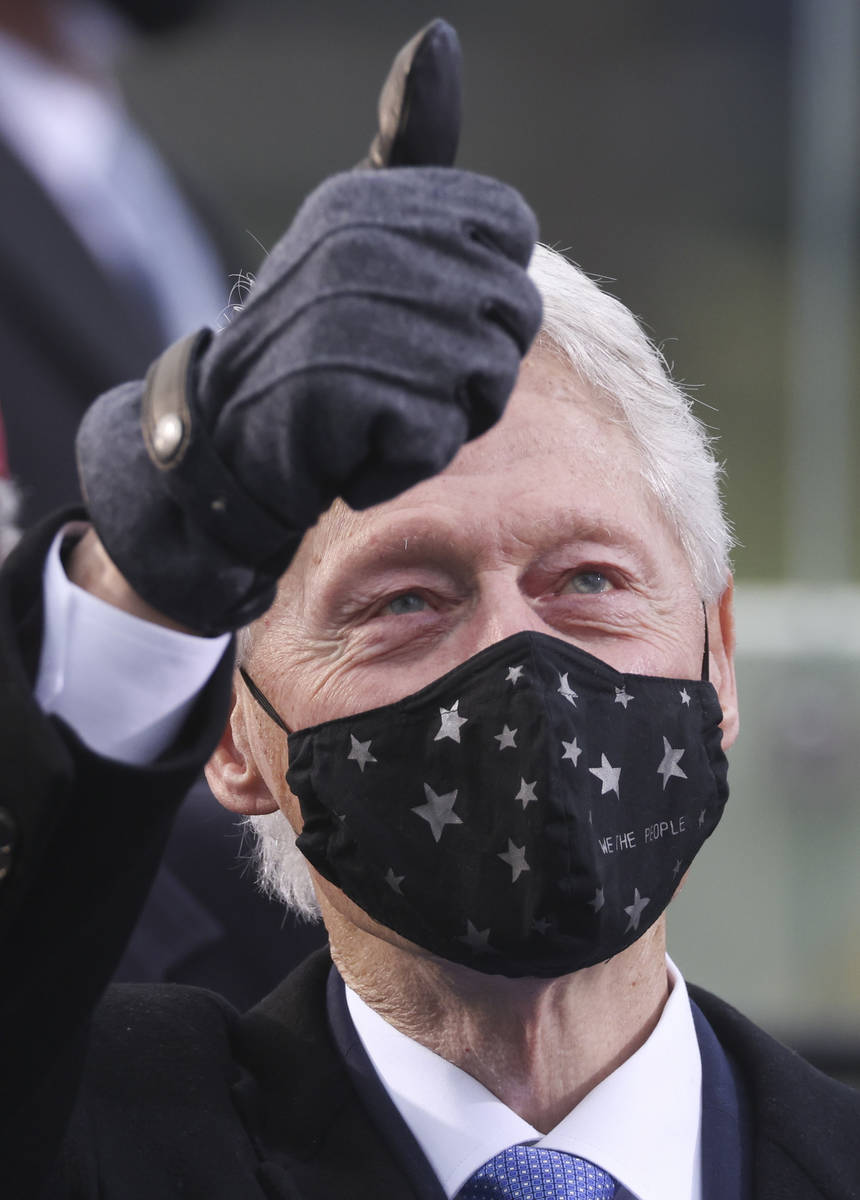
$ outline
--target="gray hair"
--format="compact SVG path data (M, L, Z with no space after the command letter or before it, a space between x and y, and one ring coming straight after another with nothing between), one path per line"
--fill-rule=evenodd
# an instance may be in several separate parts
M245 822L253 832L254 840L251 849L251 858L256 871L258 885L266 895L281 902L296 915L310 922L322 919L306 859L296 845L296 836L286 817L279 811L268 814L248 817Z
M703 601L715 602L726 588L733 538L720 499L721 467L713 455L711 441L702 422L692 412L692 401L672 379L665 359L644 332L629 310L555 250L538 244L529 270L542 295L544 307L543 322L537 343L558 355L627 429L639 453L642 475L679 539Z
M541 293L544 306L543 322L537 345L557 355L585 383L614 420L626 427L638 452L643 479L656 498L682 546L703 601L717 601L726 587L732 538L720 497L721 468L714 456L705 426L692 412L692 401L672 379L664 358L644 332L630 311L561 254L543 245L536 246L529 270ZM279 812L248 819L257 839L254 852L261 888L309 920L319 919L319 910L307 866L288 822ZM240 641L240 655L248 649L247 637Z

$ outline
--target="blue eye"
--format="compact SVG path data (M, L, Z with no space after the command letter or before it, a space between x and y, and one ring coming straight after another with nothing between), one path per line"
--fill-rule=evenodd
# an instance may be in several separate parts
M572 575L568 581L564 590L576 592L580 594L599 594L610 590L612 585L609 580L602 572L594 570L586 570Z
M387 610L394 615L406 615L424 610L427 606L425 599L417 593L404 593L393 598L386 606Z

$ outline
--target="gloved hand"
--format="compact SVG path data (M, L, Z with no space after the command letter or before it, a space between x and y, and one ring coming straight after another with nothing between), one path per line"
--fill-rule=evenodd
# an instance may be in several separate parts
M536 236L535 218L516 192L495 180L443 167L410 167L349 173L331 178L309 197L261 270L246 307L224 331L198 339L150 371L148 396L142 384L126 384L100 398L86 415L77 440L80 472L93 523L110 557L140 596L156 609L202 634L238 628L264 611L303 534L338 495L358 509L385 500L444 468L464 441L485 431L501 414L542 314L539 296L525 271Z

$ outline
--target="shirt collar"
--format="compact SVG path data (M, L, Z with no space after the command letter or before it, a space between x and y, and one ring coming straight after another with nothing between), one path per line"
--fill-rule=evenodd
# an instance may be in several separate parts
M467 1073L396 1030L347 987L349 1013L367 1053L389 1095L421 1147L449 1199L478 1167L511 1144L529 1142L583 1156L609 1172L640 1200L701 1200L701 1062L686 986L675 965L667 958L670 994L657 1025L643 1046L589 1093L553 1130L543 1136Z

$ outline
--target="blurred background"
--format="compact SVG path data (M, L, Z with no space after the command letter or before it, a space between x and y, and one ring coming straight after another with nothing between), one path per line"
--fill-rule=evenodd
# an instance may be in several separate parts
M860 72L860 6L853 0L453 0L438 9L416 0L248 0L225 2L201 20L165 37L129 43L118 69L129 109L165 154L214 201L232 240L230 273L253 272L303 197L321 178L362 158L373 130L377 91L395 49L431 16L444 15L460 32L465 58L465 126L459 165L501 176L521 189L538 213L544 240L565 250L635 311L693 394L727 464L725 491L740 542L736 555L742 736L732 756L732 798L717 836L705 850L671 916L671 950L689 978L712 988L829 1068L860 1081L860 508L857 328Z

